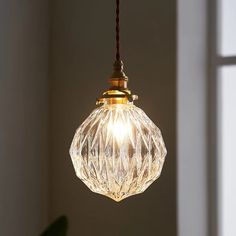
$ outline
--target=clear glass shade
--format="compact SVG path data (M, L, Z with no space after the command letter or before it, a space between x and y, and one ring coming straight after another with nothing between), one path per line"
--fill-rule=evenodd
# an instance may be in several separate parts
M132 104L114 104L110 105L104 105L95 109L77 130L71 145L70 153L76 174L92 191L109 197L116 201L120 201L125 198L144 191L160 176L165 158L167 152L159 129L147 116L141 109Z

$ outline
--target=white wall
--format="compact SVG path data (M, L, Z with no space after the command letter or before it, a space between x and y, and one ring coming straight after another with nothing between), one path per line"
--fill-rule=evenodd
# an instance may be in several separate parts
M208 220L209 209L208 200L210 188L208 186L209 167L208 166L209 159L208 152L208 112L207 108L208 100L207 92L208 76L208 68L207 27L208 23L207 12L207 1L203 0L179 0L178 5L177 48L177 66L178 70L177 75L177 148L178 162L177 166L178 174L177 186L178 192L178 236L209 236L209 232L210 224Z
M113 48L113 14L111 1L100 2L76 1L52 1L52 27L51 50L48 46L48 0L1 0L0 5L0 168L0 235L13 236L30 236L37 235L45 225L49 214L51 219L65 213L70 217L70 236L83 232L85 236L97 234L110 235L115 231L116 235L153 235L157 233L167 236L176 235L176 138L175 133L176 123L176 46L175 3L171 1L150 1L147 5L137 1L125 1L122 10L122 52L132 88L140 97L139 104L162 130L168 151L167 159L161 179L142 195L132 197L118 206L104 197L91 193L76 177L68 153L70 143L76 128L94 107L94 100L106 86L106 80L112 70ZM206 128L205 106L206 102L206 44L206 4L204 0L178 0L178 96L178 181L178 212L179 236L208 236L207 219ZM51 124L51 139L48 143L48 113L49 109L48 64L48 51L51 51ZM52 156L48 156L49 142L52 148ZM193 61L191 55L195 56Z
M48 153L48 45L48 4L46 0L2 0L0 3L0 236L29 236L38 235L47 222L48 169L47 165Z

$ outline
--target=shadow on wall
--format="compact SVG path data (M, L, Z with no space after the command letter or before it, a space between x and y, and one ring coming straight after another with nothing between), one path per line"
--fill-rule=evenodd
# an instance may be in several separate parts
M48 227L40 236L65 236L67 235L68 227L68 221L66 216L62 216L58 218L50 225Z

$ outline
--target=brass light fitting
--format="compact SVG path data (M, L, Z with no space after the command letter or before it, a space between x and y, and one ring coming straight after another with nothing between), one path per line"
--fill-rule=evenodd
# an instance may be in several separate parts
M128 82L128 78L125 74L123 70L123 62L120 60L116 60L114 64L114 70L112 75L109 79L110 88L103 93L101 97L97 100L96 104L98 105L109 104L123 104L132 103L133 101L138 99L138 95L133 95L127 86Z

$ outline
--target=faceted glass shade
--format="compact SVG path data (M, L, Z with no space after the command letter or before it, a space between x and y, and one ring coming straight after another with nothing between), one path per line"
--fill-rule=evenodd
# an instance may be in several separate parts
M159 129L147 116L141 109L132 104L113 104L111 105L104 105L95 109L77 130L70 148L70 153L75 170L77 175L92 191L109 197L116 201L120 201L125 198L144 191L160 176L165 158L167 152Z

